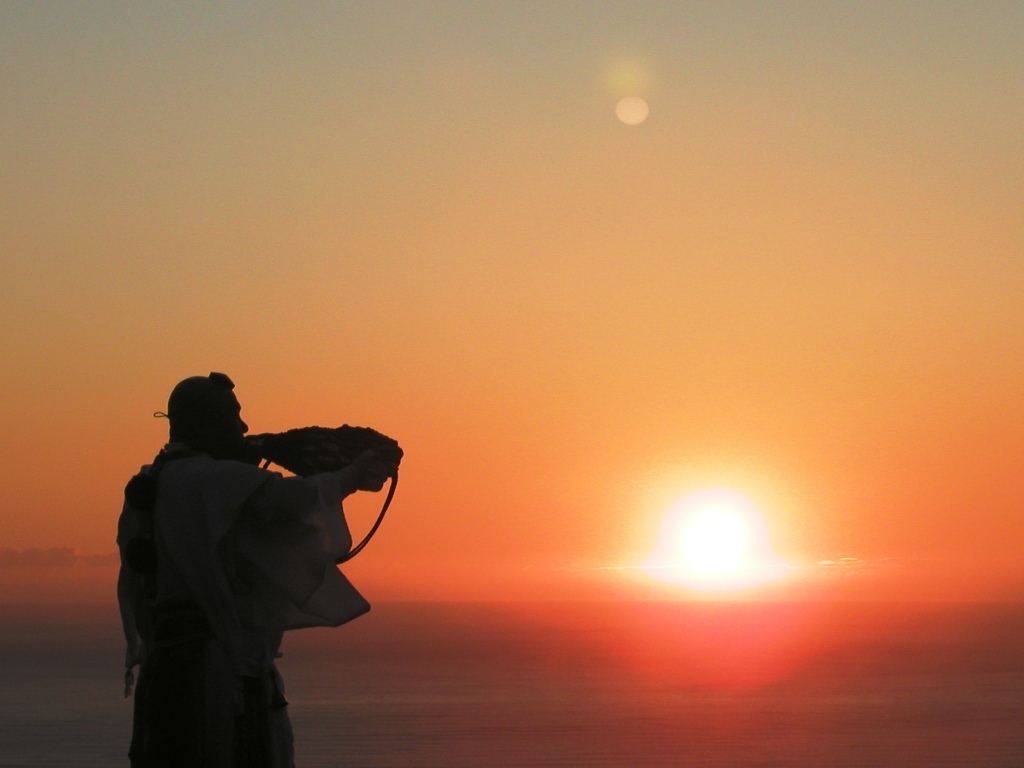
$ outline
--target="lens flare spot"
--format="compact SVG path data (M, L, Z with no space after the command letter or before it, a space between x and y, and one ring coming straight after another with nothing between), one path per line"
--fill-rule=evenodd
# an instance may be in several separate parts
M638 125L644 122L648 118L650 110L646 101L642 98L635 96L622 98L616 105L616 114L619 120L627 125Z

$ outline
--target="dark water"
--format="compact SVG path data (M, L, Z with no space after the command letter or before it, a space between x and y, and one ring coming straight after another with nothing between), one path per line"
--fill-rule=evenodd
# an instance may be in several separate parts
M913 768L917 766L1024 768L1024 605L758 604L607 604L473 605L384 604L346 628L293 633L286 641L282 668L288 684L300 766L506 767L525 766L708 766ZM0 621L0 766L125 766L131 706L120 698L121 647L114 614L101 610L77 616L8 611Z

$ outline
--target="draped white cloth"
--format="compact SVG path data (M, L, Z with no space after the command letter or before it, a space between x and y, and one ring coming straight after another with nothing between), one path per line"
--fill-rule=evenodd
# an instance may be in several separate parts
M351 539L341 506L342 492L337 475L328 473L305 478L289 477L238 461L216 460L202 454L167 461L159 472L157 502L150 517L158 554L156 603L187 602L202 608L216 636L208 651L207 675L208 738L215 735L208 754L209 766L230 765L231 736L229 724L239 709L239 677L271 674L284 631L303 627L337 626L366 612L370 606L335 566L335 560L350 549ZM144 662L151 647L151 602L145 598L143 578L124 562L127 543L147 530L147 514L126 505L120 517L117 536L122 559L117 592L127 645L126 666L129 670ZM278 766L292 766L290 725L283 708L276 715Z

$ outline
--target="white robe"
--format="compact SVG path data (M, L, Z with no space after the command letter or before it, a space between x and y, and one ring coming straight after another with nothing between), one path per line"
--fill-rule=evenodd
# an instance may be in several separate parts
M342 492L334 472L303 478L283 476L255 466L201 455L167 461L160 470L156 506L152 515L159 564L157 602L190 602L203 609L215 636L207 654L208 766L230 766L233 735L229 726L240 707L240 677L271 673L284 631L309 626L337 626L369 611L369 605L335 566L335 560L350 549L351 539L341 506ZM126 505L119 520L118 543L123 557L117 592L127 644L126 666L129 670L145 661L150 644L150 607L143 594L143 579L124 563L127 543L145 529L145 514ZM275 766L293 766L290 724L284 708L273 712Z

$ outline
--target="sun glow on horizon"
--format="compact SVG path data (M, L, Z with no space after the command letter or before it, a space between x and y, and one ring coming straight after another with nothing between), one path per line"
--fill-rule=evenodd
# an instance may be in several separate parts
M701 591L717 592L741 589L779 579L791 570L771 549L763 516L755 505L739 493L726 488L712 488L692 493L679 500L667 513L658 535L657 545L643 568L653 578Z

